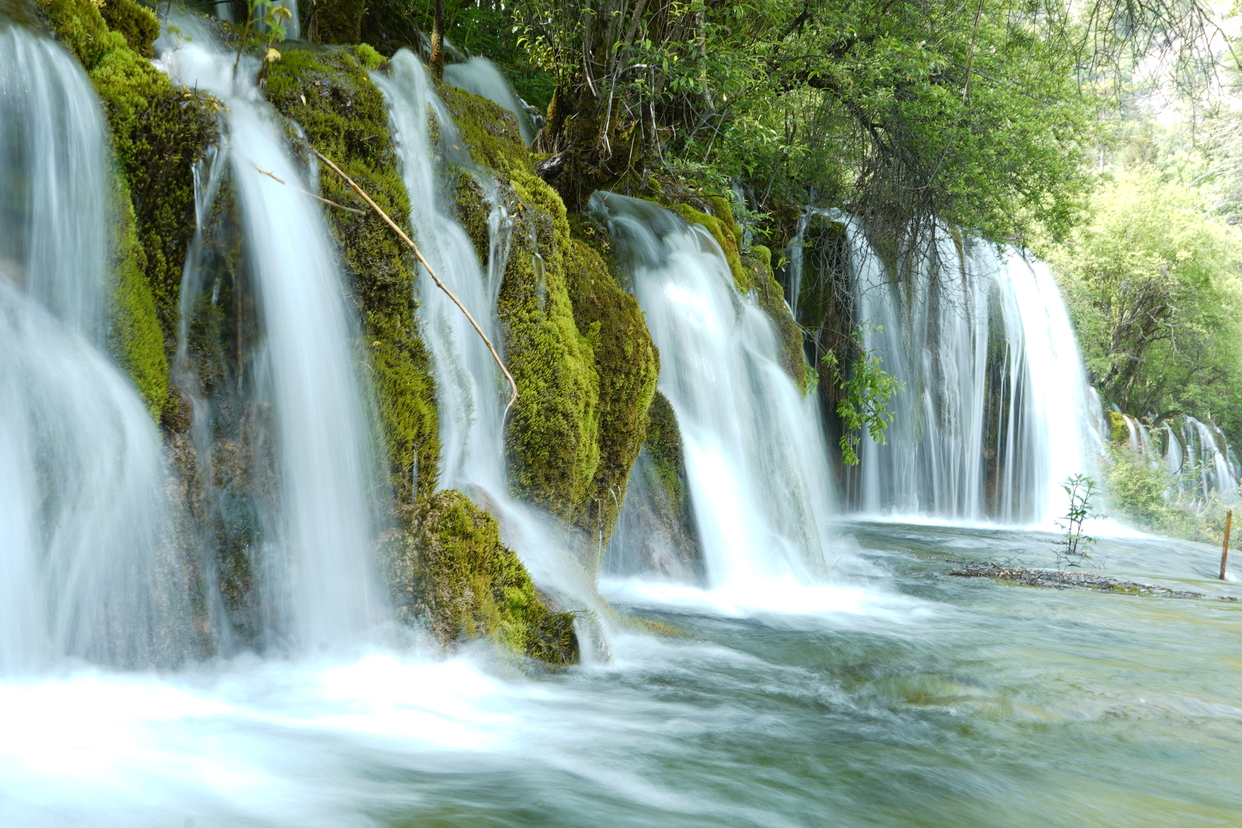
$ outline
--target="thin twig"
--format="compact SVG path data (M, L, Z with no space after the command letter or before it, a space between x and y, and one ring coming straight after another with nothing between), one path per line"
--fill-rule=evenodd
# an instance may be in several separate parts
M506 408L506 414L518 397L517 384L506 367L493 344L467 309L441 280L410 238L371 198L366 192L329 159L314 149L315 155L355 190L367 203L394 231L411 250L439 288L449 296L466 317L487 347L497 365L510 385L512 393Z
M365 211L343 205L292 185L288 185L285 181L276 176L272 173L262 169L252 163L252 165L256 171L275 180L283 185L290 186L295 190L328 205L350 212L361 215L365 215Z

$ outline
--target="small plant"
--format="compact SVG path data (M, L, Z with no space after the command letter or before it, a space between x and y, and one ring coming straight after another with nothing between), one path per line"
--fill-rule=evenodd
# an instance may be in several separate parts
M272 45L277 42L284 39L286 32L284 23L294 15L284 2L273 0L249 0L247 18L242 30L234 67L236 73L244 49L250 40L252 29L259 23L266 31L266 39L259 41L263 51L263 59L258 81L262 81L272 63L280 59L281 55Z
M821 361L827 373L843 393L837 405L837 412L841 419L843 433L839 442L842 452L842 460L845 465L857 465L859 461L857 450L861 442L860 432L865 428L874 441L882 445L886 444L885 431L894 418L894 414L888 408L888 400L905 386L897 378L882 369L882 358L865 347L863 330L859 327L848 340L857 352L848 372L842 369L834 352L824 354Z
M1097 486L1094 480L1087 475L1076 474L1067 478L1061 485L1069 499L1069 507L1066 515L1056 521L1056 525L1064 530L1064 536L1057 542L1056 553L1058 566L1078 566L1091 557L1088 551L1096 542L1095 538L1084 533L1084 521L1093 518L1102 518L1106 515L1093 512L1091 502L1097 491Z

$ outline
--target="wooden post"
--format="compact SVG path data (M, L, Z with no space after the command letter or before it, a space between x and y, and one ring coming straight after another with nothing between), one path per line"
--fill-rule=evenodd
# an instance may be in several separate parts
M1232 510L1228 510L1226 516L1222 554L1220 571L1219 576L1219 580L1225 580L1226 576L1226 568L1229 544L1232 514Z

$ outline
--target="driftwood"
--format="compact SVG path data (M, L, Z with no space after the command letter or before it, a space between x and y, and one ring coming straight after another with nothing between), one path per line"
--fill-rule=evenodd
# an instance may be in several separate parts
M430 276L437 287L445 293L462 312L485 344L511 388L511 396L506 406L506 414L518 397L517 384L502 360L493 344L471 314L454 294L441 280L415 244L398 224L393 221L371 198L365 191L328 158L316 150L312 150L318 158L347 183L392 229L411 250ZM307 193L323 202L354 212L362 212ZM256 167L257 171L278 181L280 180L270 173Z
M271 172L258 167L252 163L252 167L259 173L268 177L301 193L333 207L360 215L364 215L365 211L343 205L325 198L293 185L290 185L282 179L278 177Z

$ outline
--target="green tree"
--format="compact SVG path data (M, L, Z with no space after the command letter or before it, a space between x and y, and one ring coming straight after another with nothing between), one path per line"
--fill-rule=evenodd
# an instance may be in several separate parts
M1242 233L1206 212L1199 194L1186 186L1165 181L1149 167L1115 174L1093 197L1091 219L1076 230L1064 246L1047 251L1063 287L1091 379L1105 400L1131 413L1158 421L1179 411L1214 420L1232 436L1242 435L1242 295L1239 262L1242 257Z

